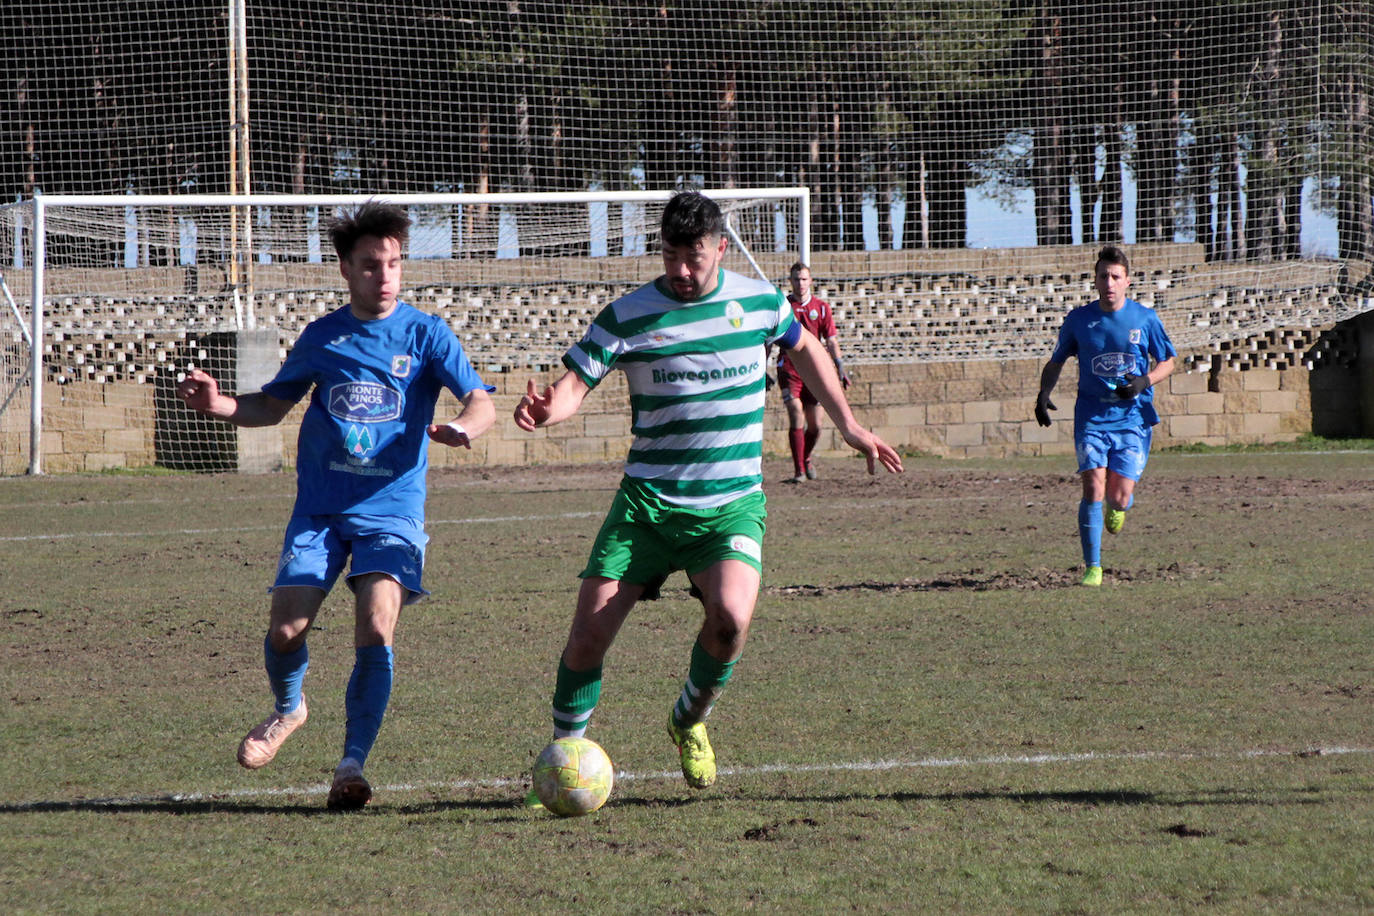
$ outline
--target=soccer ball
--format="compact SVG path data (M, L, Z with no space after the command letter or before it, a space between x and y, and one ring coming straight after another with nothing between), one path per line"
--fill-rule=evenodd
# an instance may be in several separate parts
M614 780L613 766L606 752L596 742L580 737L566 737L557 739L543 749L535 762L532 773L534 791L547 810L561 817L572 817L586 815L600 808L610 795Z

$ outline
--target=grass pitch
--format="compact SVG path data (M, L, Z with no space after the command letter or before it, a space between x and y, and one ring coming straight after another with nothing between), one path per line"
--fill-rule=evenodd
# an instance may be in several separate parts
M1374 907L1374 625L1369 594L1374 581L1374 452L1156 455L1122 534L1104 543L1105 586L1077 588L1076 482L1068 459L967 462L912 460L905 476L866 478L856 460L820 462L821 480L788 488L784 463L770 463L765 585L746 654L710 725L723 773L714 789L686 790L662 727L684 674L699 614L679 574L659 601L637 607L613 649L592 731L620 771L612 801L591 817L566 821L521 810L530 762L548 738L548 702L581 564L619 476L611 466L439 472L431 477L429 599L402 614L393 704L367 769L377 798L356 815L325 812L324 789L342 742L343 692L351 665L351 604L342 588L329 598L311 637L310 720L267 769L247 773L233 762L238 738L270 708L260 657L269 582L294 487L291 477L93 476L0 480L0 691L0 893L9 912L494 912L573 908L593 912L1156 912L1203 906L1219 912L1362 912Z

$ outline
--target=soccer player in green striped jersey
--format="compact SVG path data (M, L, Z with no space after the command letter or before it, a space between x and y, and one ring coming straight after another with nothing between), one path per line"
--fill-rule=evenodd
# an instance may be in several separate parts
M781 345L847 442L866 457L870 474L879 463L893 473L903 470L898 453L855 420L825 347L795 321L790 304L776 286L722 269L721 261L728 244L722 212L712 200L697 192L681 192L665 206L660 227L664 275L605 307L563 359L567 372L542 390L532 379L514 414L517 426L529 432L571 418L591 390L617 368L627 374L634 437L622 482L584 568L574 617L558 669L552 705L555 737L583 735L600 694L603 659L636 601L656 598L661 584L672 571L684 569L704 608L704 620L692 651L687 677L667 724L688 784L701 789L715 782L716 764L703 722L727 684L744 645L760 586L765 512L762 465L766 346Z

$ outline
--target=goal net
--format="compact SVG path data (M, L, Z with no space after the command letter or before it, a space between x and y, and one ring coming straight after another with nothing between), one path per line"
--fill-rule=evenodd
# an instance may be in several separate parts
M259 431L237 430L196 416L175 399L175 383L192 365L212 371L228 391L253 391L270 378L302 327L348 301L327 232L332 219L372 196L131 196L50 197L0 208L0 236L9 241L11 266L0 275L0 337L3 341L0 473L85 470L100 466L156 466L200 470L248 470L264 460ZM480 372L551 369L600 307L661 272L657 232L662 208L672 191L509 195L380 195L375 198L407 207L412 219L401 298L448 321ZM784 284L790 264L807 255L808 192L803 188L708 190L728 217L727 267ZM35 297L42 313L36 390L31 343ZM63 455L77 455L75 439L81 439L81 466L72 466Z
M1216 259L1238 260L1307 254L1366 257L1371 253L1369 107L1374 16L1367 2L1032 3L985 0L696 4L687 2L392 4L345 0L316 4L260 0L6 0L7 89L0 98L7 143L0 147L0 184L7 193L183 193L518 192L666 187L683 180L713 187L807 185L815 196L817 249L850 251L1196 240ZM379 35L392 53L375 53Z

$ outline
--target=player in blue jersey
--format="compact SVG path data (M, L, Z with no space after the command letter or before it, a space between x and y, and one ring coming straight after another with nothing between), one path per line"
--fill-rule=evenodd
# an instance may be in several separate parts
M426 594L421 581L427 536L423 526L428 442L464 448L493 425L494 409L489 393L447 323L399 301L402 249L408 238L409 218L400 207L369 202L330 229L350 297L349 304L307 325L275 377L257 393L232 396L221 393L213 376L193 368L177 386L180 397L198 412L244 427L274 426L309 392L298 440L296 499L271 593L270 620L263 654L276 708L239 745L238 762L251 770L266 765L308 714L301 687L308 664L307 634L327 594L347 564L347 583L355 595L355 663L347 690L344 750L327 798L330 809L357 809L372 799L363 768L379 730L393 684L393 636L401 608ZM445 387L464 405L453 422L434 424L436 401Z
M681 192L666 204L661 218L662 276L604 307L580 341L562 358L567 370L554 384L541 388L532 379L513 416L518 427L529 432L571 418L591 390L618 368L626 374L634 435L622 482L584 568L572 624L558 667L552 705L555 737L583 735L600 695L603 659L637 600L653 598L668 575L682 568L703 604L704 617L691 653L687 676L666 728L678 751L685 780L696 789L713 784L718 768L703 722L728 683L745 642L760 587L765 511L761 469L767 344L774 343L790 351L792 361L850 446L865 455L871 474L879 463L894 473L903 470L899 455L856 421L845 399L842 384L823 345L795 320L790 305L775 285L721 269L727 241L723 214L713 200L697 192Z
M1061 327L1056 348L1042 370L1034 414L1039 425L1047 427L1053 423L1048 412L1057 408L1049 398L1069 357L1079 358L1079 378L1074 413L1074 441L1083 490L1077 517L1085 570L1081 583L1087 586L1100 586L1102 581L1101 551L1102 531L1119 534L1149 456L1153 427L1160 421L1153 404L1153 388L1174 371L1176 351L1155 311L1126 296L1131 280L1128 256L1119 247L1107 246L1100 250L1095 266L1095 286L1099 300L1072 310Z

